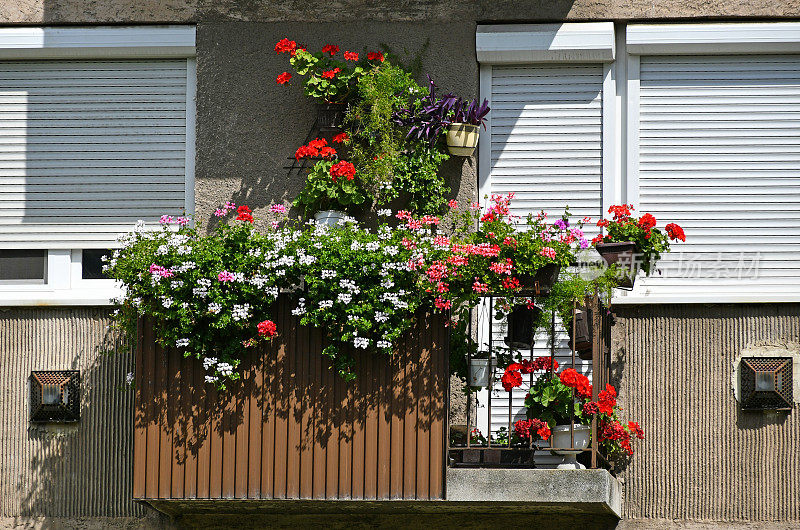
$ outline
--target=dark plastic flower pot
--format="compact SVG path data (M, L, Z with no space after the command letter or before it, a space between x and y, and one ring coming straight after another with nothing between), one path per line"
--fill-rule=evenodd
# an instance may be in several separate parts
M533 275L522 274L518 276L522 288L522 292L532 292L537 291L537 294L542 293L547 293L557 281L560 271L561 266L558 264L549 264L537 270Z
M584 360L592 360L592 312L587 308L577 308L575 312L574 322L565 327L569 338L569 348L574 348L579 357ZM573 326L576 333L573 341Z
M613 242L609 243L598 243L595 248L607 265L611 266L617 264L622 266L625 274L620 278L619 285L621 287L632 288L635 281L636 274L634 254L636 247L635 243L631 242Z
M530 308L525 304L521 304L513 307L508 317L508 331L504 341L509 347L517 349L525 349L530 348L533 343L536 330L535 324L543 310L535 306Z
M317 114L317 125L321 131L331 131L340 129L343 123L345 114L347 109L347 105L343 103L328 103L324 104L316 104Z

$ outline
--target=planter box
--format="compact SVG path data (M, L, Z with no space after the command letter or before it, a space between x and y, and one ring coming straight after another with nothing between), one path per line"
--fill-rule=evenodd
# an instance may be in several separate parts
M281 333L273 342L252 350L243 363L244 377L223 392L205 383L202 362L155 346L151 324L140 321L136 362L133 497L138 500L228 499L440 499L444 498L445 438L448 374L448 333L444 319L421 314L393 357L355 351L358 380L347 383L335 374L320 353L324 346L320 330L301 327L284 297L277 302L276 322Z

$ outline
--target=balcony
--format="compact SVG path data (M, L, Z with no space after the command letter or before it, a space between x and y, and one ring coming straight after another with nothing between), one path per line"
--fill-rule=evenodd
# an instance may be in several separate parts
M449 330L442 316L419 314L415 325L393 358L353 351L357 362L356 381L346 382L331 370L320 352L324 346L320 330L301 327L291 314L288 300L280 298L277 310L279 329L291 330L264 347L251 349L242 379L221 392L206 383L200 362L156 347L151 324L141 320L138 331L133 498L168 514L251 513L426 513L435 514L475 511L493 513L512 508L521 513L591 514L614 519L620 515L620 486L603 466L602 455L592 447L586 451L588 465L597 469L575 470L540 469L531 458L537 448L455 447L449 441ZM503 461L464 463L464 454L474 450L527 454L527 461L504 467ZM595 343L594 380L607 378L607 343Z

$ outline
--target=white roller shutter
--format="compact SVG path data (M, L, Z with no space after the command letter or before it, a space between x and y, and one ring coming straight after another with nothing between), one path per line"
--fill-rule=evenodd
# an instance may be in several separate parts
M512 204L515 214L524 216L544 210L550 214L559 214L567 204L575 215L598 217L601 211L602 167L602 97L604 70L603 64L550 64L492 67L491 90L491 162L489 174L490 193L505 194L513 191L517 195Z
M800 111L800 55L689 56L642 56L640 62L639 127L639 165L638 172L640 211L651 211L661 224L673 220L685 228L688 242L674 245L674 251L659 264L663 275L637 283L638 293L667 294L800 292Z
M187 112L191 113L191 73L186 59L166 60L70 61L0 61L0 248L101 248L113 246L117 233L127 231L140 219L155 222L162 213L180 214L186 209L187 164Z
M577 218L591 216L596 220L602 212L602 98L604 74L604 64L543 63L539 64L504 66L493 65L491 69L491 121L489 130L491 151L487 190L493 194L516 193L511 212L524 218L543 210L552 216L562 214L566 205ZM491 419L488 414L487 391L480 394L479 425L485 434L488 425L494 433L508 425L509 413L514 421L525 417L524 399L529 387L529 377L525 375L523 386L507 393L500 384L501 371L497 370L492 394ZM569 365L571 357L566 334L560 327L556 337L556 355L559 363ZM532 357L550 355L547 333L538 334ZM493 321L493 347L504 348L505 327L501 322ZM576 359L576 369L590 376L591 362ZM487 329L489 311L483 310L479 319ZM543 453L539 462L544 464L547 454ZM524 358L530 358L531 352L523 352ZM488 341L486 335L481 335L481 342ZM552 464L561 460L553 457ZM586 232L593 232L591 225Z

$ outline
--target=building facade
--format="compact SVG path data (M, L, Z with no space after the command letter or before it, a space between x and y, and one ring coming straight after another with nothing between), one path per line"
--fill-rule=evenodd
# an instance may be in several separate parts
M521 213L569 204L577 214L599 217L610 205L626 203L685 225L688 244L664 263L665 273L615 297L611 368L624 406L649 433L630 463L618 473L621 489L620 518L598 518L591 525L624 528L796 528L800 523L800 424L796 403L800 398L800 25L799 1L697 2L586 1L524 2L347 2L341 3L184 1L100 3L76 0L15 0L0 5L0 253L10 281L0 281L0 418L0 506L3 526L172 526L173 521L133 501L133 396L123 388L134 359L108 330L113 285L92 278L93 249L110 248L116 235L140 219L185 209L204 223L213 223L212 211L227 200L249 205L257 213L277 201L291 202L303 185L302 176L287 177L286 162L314 124L313 107L298 89L276 85L274 77L285 69L284 58L275 54L275 43L286 36L315 48L331 41L354 50L384 46L403 57L419 57L442 89L489 100L493 110L475 157L449 160L445 167L457 200L478 201L486 194L516 192ZM735 396L741 356L790 358L795 368L792 411L744 412ZM30 423L29 374L37 369L81 371L81 419L77 424L39 425ZM530 515L539 524L581 524L569 511ZM472 519L462 513L425 520L456 525ZM307 512L294 524L321 524L327 516ZM217 514L192 524L223 524Z

